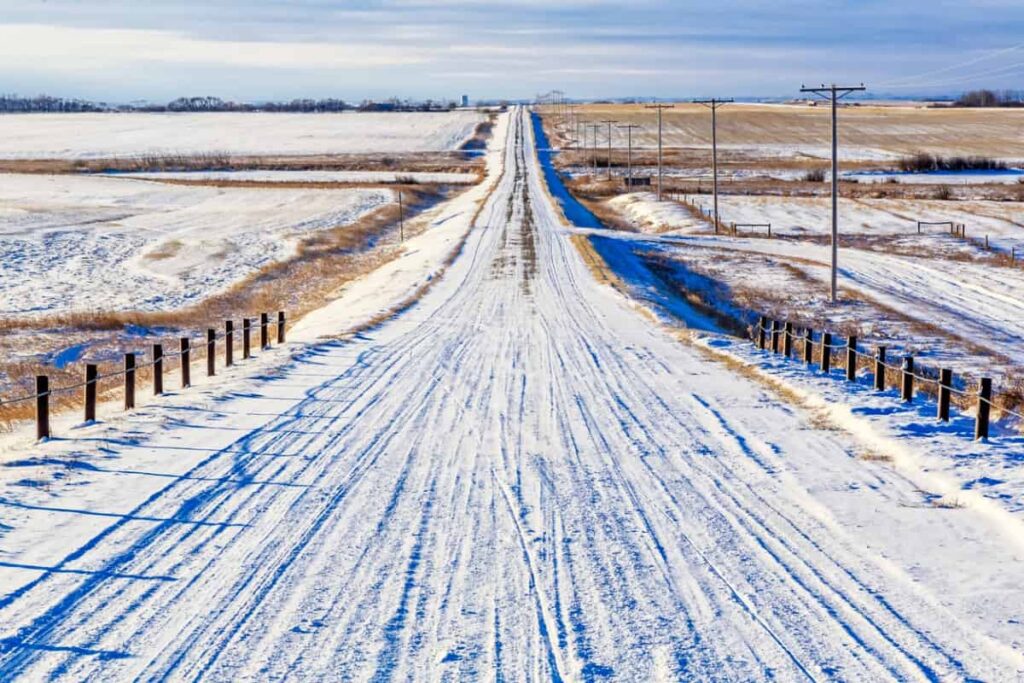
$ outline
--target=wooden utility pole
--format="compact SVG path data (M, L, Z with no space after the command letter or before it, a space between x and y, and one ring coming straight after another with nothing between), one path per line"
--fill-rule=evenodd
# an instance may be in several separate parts
M398 203L400 215L400 242L404 242L404 212L403 195L402 191L399 191L398 196Z
M632 131L643 127L636 124L629 123L629 124L618 126L618 128L627 130L627 186L632 190L633 182L632 161L631 157L632 147Z
M600 124L587 124L585 127L593 132L593 145L591 148L591 154L592 176L596 178L597 172L597 132L600 128Z
M662 199L663 175L663 120L662 115L664 109L674 108L675 105L655 103L657 104L646 105L646 109L656 109L658 113L658 176L657 199L660 203Z
M612 180L612 125L619 123L615 120L604 120L600 122L607 125L607 179Z
M700 104L710 109L712 113L712 139L713 161L713 216L715 232L717 235L719 231L720 220L718 194L717 140L717 109L726 104L733 102L733 99L720 99L713 98L705 100L696 100L695 103Z
M823 84L816 88L801 87L801 93L812 93L831 101L831 151L832 155L831 174L832 219L831 228L831 270L830 297L833 304L838 301L837 284L838 238L838 139L837 116L837 101L853 92L866 90L865 85L853 86L838 86L834 84L827 86Z

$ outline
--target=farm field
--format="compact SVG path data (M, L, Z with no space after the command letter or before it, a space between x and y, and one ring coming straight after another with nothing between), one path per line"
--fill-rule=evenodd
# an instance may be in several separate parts
M33 114L0 116L0 159L80 159L166 155L220 154L242 156L298 156L355 153L405 153L455 150L472 137L478 124L486 120L486 116L475 112L445 113L354 113L332 114L191 113L159 114Z
M851 161L887 162L920 152L949 156L989 156L1024 161L1024 139L1019 135L1024 122L1024 110L1004 110L929 108L922 106L873 106L867 104L841 108L841 158ZM766 159L828 159L829 113L827 106L734 103L720 109L718 118L719 148L723 153L740 152ZM663 117L664 146L707 150L711 145L710 112L698 104L676 103L674 109L665 110ZM657 147L657 113L640 105L588 105L578 106L577 113L582 122L596 122L609 119L637 124L643 127L634 132L634 145L649 149ZM619 133L617 146L623 147L626 139Z

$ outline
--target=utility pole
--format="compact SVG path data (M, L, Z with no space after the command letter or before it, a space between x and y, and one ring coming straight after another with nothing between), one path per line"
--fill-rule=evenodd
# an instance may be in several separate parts
M612 125L619 123L615 120L605 120L600 122L607 125L607 137L608 135L607 144L608 149L607 156L607 179L612 180Z
M812 93L831 101L831 149L832 153L831 174L832 219L831 230L831 274L830 293L831 301L834 305L838 299L837 285L838 239L838 139L837 116L837 101L853 92L866 90L865 85L853 86L838 86L834 83L828 86L823 84L817 88L801 86L800 93Z
M733 99L720 99L712 98L705 100L696 100L695 103L700 104L710 109L712 113L712 137L713 159L713 217L715 233L719 233L720 220L718 194L717 140L717 109L726 104L733 102Z
M662 135L663 131L662 118L663 110L666 109L674 108L674 105L668 104L656 104L646 105L645 108L650 109L656 109L658 112L658 178L657 201L662 201L663 171L663 150Z
M631 190L633 186L633 179L631 153L632 149L632 132L634 129L643 128L639 125L630 123L629 124L618 126L621 129L625 129L627 132L627 186Z
M587 124L586 128L590 129L593 133L593 145L591 148L591 155L592 167L593 171L592 174L596 179L598 166L597 163L597 133L600 128L600 124Z

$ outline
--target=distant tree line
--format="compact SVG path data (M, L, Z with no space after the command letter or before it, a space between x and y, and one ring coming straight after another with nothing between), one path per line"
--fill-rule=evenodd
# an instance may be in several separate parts
M966 107L1019 107L1024 106L1024 91L1014 90L1008 90L998 91L983 89L969 91L961 95L955 102L955 106Z
M83 112L313 112L372 111L376 112L451 111L457 107L456 102L435 100L415 101L407 99L392 98L383 101L365 100L357 105L333 98L319 99L304 98L281 102L243 103L227 101L215 96L181 97L164 104L151 103L111 104L75 99L68 99L42 95L34 97L21 97L14 95L0 95L0 113L58 113Z

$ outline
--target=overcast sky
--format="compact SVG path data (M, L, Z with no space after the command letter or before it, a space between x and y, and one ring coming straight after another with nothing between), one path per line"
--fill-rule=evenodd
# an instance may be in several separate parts
M972 87L1024 88L1024 0L716 0L712 1L612 0L0 0L0 91L25 95L45 93L118 101L210 94L244 101L333 96L352 100L393 96L426 97L523 98L555 88L577 97L654 96L786 96L805 82L862 82L887 93L953 92Z

